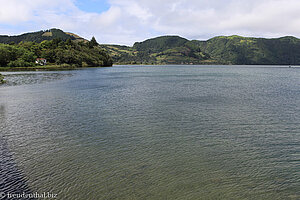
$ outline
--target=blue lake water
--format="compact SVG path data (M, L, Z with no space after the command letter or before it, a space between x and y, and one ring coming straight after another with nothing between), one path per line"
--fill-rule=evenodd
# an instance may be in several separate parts
M5 73L8 83L0 87L0 143L1 159L0 192L49 192L57 194L58 199L85 199L89 200L102 199L272 199L300 199L300 68L261 66L115 66L111 68L94 68L75 71L59 72L35 72Z

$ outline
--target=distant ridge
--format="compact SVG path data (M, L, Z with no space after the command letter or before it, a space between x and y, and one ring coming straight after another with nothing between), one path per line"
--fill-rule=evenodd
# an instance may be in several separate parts
M111 53L114 63L121 64L222 64L245 65L300 65L300 39L292 36L288 36L277 38L268 39L264 38L244 37L236 35L231 36L220 36L212 38L206 41L192 40L191 41L178 36L162 36L135 43L133 47L114 45L101 45Z

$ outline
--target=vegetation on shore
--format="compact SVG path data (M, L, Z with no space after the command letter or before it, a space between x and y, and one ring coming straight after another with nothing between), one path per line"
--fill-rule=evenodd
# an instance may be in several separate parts
M38 58L45 58L50 65L55 65L56 67L67 68L94 67L99 66L112 66L112 61L111 57L107 54L105 50L100 47L93 37L91 41L87 42L79 41L81 42L73 41L70 39L65 40L65 41L60 38L58 38L51 40L45 40L41 43L31 42L21 42L17 44L0 44L0 67L17 68L33 68L37 67L34 61Z

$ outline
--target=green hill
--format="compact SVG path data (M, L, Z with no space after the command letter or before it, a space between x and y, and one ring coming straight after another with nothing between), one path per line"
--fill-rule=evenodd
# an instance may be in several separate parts
M112 60L108 53L102 48L101 48L93 36L91 42L71 33L66 33L58 29L49 29L51 30L24 34L17 36L0 36L0 70L6 71L10 70L12 71L17 70L41 68L46 69L70 69L84 67L112 66ZM43 62L42 64L39 60L46 60L47 65Z
M136 42L133 47L114 45L102 45L110 54L116 64L202 64L209 63L214 61L210 59L209 55L201 51L199 47L192 42L186 39L176 36L163 36L156 38L150 39L143 42Z
M84 39L74 34L70 33L63 32L62 30L58 29L49 29L51 30L41 31L35 32L22 34L17 36L14 36L0 35L0 43L10 44L12 43L29 42L35 42L39 43L45 40L52 40L58 38L63 40L64 41L69 40L67 39L76 40L80 40L78 41L84 40Z
M245 64L252 65L258 64L269 65L300 65L300 40L294 37L289 36L285 37L272 39L243 37L239 36L223 36L215 37L206 41L202 41L194 40L190 41L186 39L176 36L163 36L136 43L132 47L113 45L102 45L102 47L109 51L115 63L120 64L232 64L241 65Z

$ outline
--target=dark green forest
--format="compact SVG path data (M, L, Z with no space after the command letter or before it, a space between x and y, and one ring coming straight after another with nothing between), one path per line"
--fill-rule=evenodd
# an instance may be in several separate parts
M80 42L74 41L70 39L64 40L60 38L49 40L45 40L40 43L34 42L21 42L17 44L13 43L9 44L0 44L0 67L32 67L36 65L34 61L38 58L43 58L47 59L47 63L58 65L65 67L84 67L107 66L112 66L112 60L110 56L100 47L94 38L89 42Z

